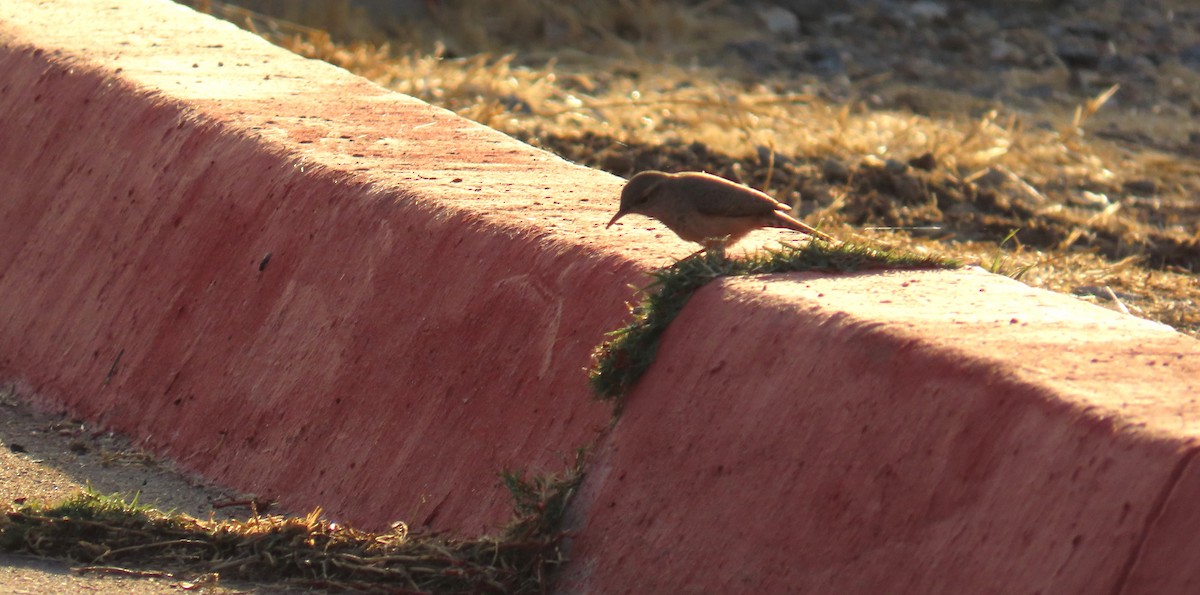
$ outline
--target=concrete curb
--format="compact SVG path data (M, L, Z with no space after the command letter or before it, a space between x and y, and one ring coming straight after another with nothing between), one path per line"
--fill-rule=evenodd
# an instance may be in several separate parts
M609 434L609 406L592 401L580 369L603 334L623 322L628 283L644 284L643 271L687 251L649 225L604 232L621 181L575 166L411 98L395 95L330 66L298 58L230 26L164 1L11 0L0 7L0 217L8 234L0 252L0 376L71 411L130 434L190 469L244 490L279 496L293 510L321 506L336 519L374 529L401 518L420 528L476 533L497 529L508 517L509 500L494 475L502 469L562 470L579 447L599 439L571 520L578 531L560 591L1046 592L1188 592L1200 575L1186 557L1200 523L1193 501L1200 345L1167 329L979 272L910 272L829 278L810 275L728 280L701 290L664 338L659 358Z
M633 391L605 449L592 461L574 509L573 564L562 578L563 592L1040 593L1186 593L1200 572L1186 557L1197 529L1194 487L1200 343L1159 326L979 271L896 271L831 277L806 274L724 280L700 290L664 335L657 361Z
M13 2L0 9L5 44L0 52L0 113L7 128L0 143L6 239L0 253L0 361L0 372L68 409L134 436L197 472L248 491L277 496L293 510L322 506L333 518L377 529L401 518L419 527L472 533L495 530L511 517L511 501L496 477L504 468L560 472L609 422L611 407L593 401L580 367L603 333L621 322L629 284L642 278L635 263L590 247L620 179L573 165L440 109L384 90L327 64L301 59L224 23L167 2L133 1L95 9L93 2Z

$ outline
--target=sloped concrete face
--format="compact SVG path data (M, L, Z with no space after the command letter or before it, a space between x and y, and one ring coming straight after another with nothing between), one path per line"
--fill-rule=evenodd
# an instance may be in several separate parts
M1200 566L1196 562L1196 552L1200 550L1200 507L1196 504L1200 496L1200 472L1193 460L1196 450L1191 450L1189 459L1179 470L1180 477L1163 493L1158 508L1147 524L1146 532L1138 550L1127 566L1128 580L1124 593L1194 593L1200 591Z
M496 477L502 470L561 471L607 425L612 409L591 399L582 368L593 346L624 317L629 283L645 282L632 262L592 249L621 180L579 167L413 99L395 95L323 63L303 60L239 30L168 2L62 3L12 2L0 7L0 108L1 218L4 230L0 258L0 375L66 409L136 437L190 469L248 491L278 497L293 511L320 506L338 520L376 529L401 519L420 527L472 533L497 530L509 519L512 503Z
M562 592L1032 593L1184 593L1196 574L1176 547L1193 544L1197 529L1195 492L1190 487L1198 430L1195 394L1200 387L1200 345L1164 327L1095 308L982 272L901 271L836 277L793 275L728 280L703 288L665 334L656 363L631 394L605 449L593 460L575 507L572 564L559 583ZM1178 589L1125 589L1131 576ZM1179 518L1178 524L1165 524L1164 508Z

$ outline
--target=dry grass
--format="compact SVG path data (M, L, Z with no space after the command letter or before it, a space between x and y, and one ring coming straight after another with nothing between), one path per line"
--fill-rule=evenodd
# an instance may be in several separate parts
M561 563L559 523L567 502L579 483L581 470L578 466L562 477L542 476L529 479L510 473L502 477L515 498L515 518L503 536L472 539L450 539L429 535L410 535L404 523L395 523L391 531L380 533L360 531L325 520L319 509L302 518L255 514L247 520L202 520L181 514L169 514L91 491L52 505L20 502L10 505L0 520L0 550L68 559L80 564L79 572L185 579L196 585L212 584L226 578L263 582L293 588L408 593L421 592L544 593L548 574Z
M754 25L748 12L731 11L723 1L690 5L632 0L611 3L493 2L442 2L430 19L400 35L404 46L355 41L338 43L325 33L272 21L254 27L294 52L334 63L403 93L413 95L583 163L624 175L643 169L702 169L759 187L794 205L801 214L844 237L943 255L996 270L1001 263L1029 284L1070 293L1172 325L1190 334L1200 333L1200 288L1193 274L1200 265L1200 162L1173 149L1198 126L1170 109L1150 113L1110 105L1115 86L1102 87L1088 96L1021 109L943 89L902 84L883 77L848 83L835 90L817 79L747 79L719 48ZM1007 73L1012 85L1035 81L1065 85L1065 69ZM1173 89L1200 92L1200 74L1163 67ZM228 8L233 20L251 23L254 17ZM1128 190L1149 185L1153 192Z

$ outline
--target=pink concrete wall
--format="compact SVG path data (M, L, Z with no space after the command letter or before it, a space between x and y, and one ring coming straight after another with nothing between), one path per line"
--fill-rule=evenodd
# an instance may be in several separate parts
M1200 529L1195 473L1200 344L1166 329L984 273L913 271L838 277L804 275L726 281L703 288L665 334L657 361L630 396L606 447L593 459L574 509L572 563L559 582L562 592L629 593L687 592L776 593L1190 593L1200 575L1193 546ZM1076 390L1089 382L1108 389ZM1061 375L1048 383L1044 368Z
M110 65L12 40L0 48L0 164L0 216L5 231L0 253L0 373L61 407L129 434L193 470L244 490L278 497L294 511L322 506L333 518L373 528L401 519L421 527L471 532L494 530L509 519L512 502L496 477L501 470L562 471L609 421L611 408L592 400L581 365L604 332L621 322L628 283L640 280L638 268L515 217L462 207L462 195L516 212L527 202L607 196L620 186L612 176L566 166L515 141L410 99L395 97L339 70L337 110L359 110L359 116L315 132L307 125L268 125L288 111L318 113L312 100L248 115L239 101L189 103L132 82ZM444 153L408 155L349 172L294 150L325 141L374 147L391 131L441 119L456 127L448 136L464 164L446 166ZM362 122L380 128L369 136L338 133ZM440 182L410 185L415 173ZM492 168L481 190L479 167ZM340 156L359 148L334 146ZM348 86L367 98L346 97ZM235 30L210 34L243 37ZM296 138L276 145L270 137Z

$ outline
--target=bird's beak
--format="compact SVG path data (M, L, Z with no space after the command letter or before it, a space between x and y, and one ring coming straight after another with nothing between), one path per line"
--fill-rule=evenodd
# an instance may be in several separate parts
M628 212L622 211L618 211L606 225L606 229L610 227L617 221L624 216Z

